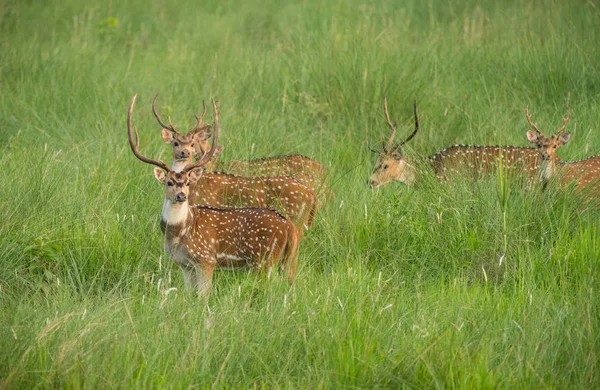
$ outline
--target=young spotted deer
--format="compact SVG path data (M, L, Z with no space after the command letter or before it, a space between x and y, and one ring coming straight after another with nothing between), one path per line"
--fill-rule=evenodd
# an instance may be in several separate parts
M173 158L172 169L178 172L193 161L194 156L198 155L198 150L210 151L211 145L208 141L211 136L211 127L207 124L201 125L206 113L206 106L203 100L203 114L199 117L194 114L197 121L196 125L185 135L181 134L174 126L169 118L169 125L165 124L156 110L157 94L154 99L152 105L152 111L157 121L162 128L162 137L165 142L173 147ZM222 146L217 146L214 152L212 159L205 164L204 171L212 171L213 159L220 154L223 148Z
M563 118L563 126L549 137L546 137L532 121L527 106L526 111L527 120L530 126L535 131L527 130L527 139L538 148L540 156L542 160L541 176L545 187L549 181L555 177L564 185L574 182L576 187L577 191L584 191L591 196L600 196L600 155L589 157L585 159L574 161L563 161L555 154L558 148L568 143L570 139L570 133L568 132L561 134L565 129L570 117L570 110L567 111L567 116Z
M265 207L277 209L282 212L300 227L308 229L312 223L318 207L318 200L315 192L303 183L312 184L314 179L310 176L305 174L300 174L293 176L267 176L245 177L236 176L228 173L214 172L204 174L192 187L189 200L190 204L218 207ZM205 103L202 117L197 117L197 125L185 136L176 131L171 122L168 127L161 119L155 108L157 97L155 97L152 108L157 121L162 127L163 140L173 146L173 171L179 171L194 161L194 155L198 154L204 156L204 152L212 149L211 145L207 143L211 135L210 125L200 126L206 113ZM212 158L222 150L222 146L215 146Z
M528 148L512 146L490 146L454 145L437 152L435 154L413 164L409 163L403 154L402 146L415 136L419 129L419 125L416 100L414 105L415 129L405 140L393 147L397 123L391 122L387 106L387 100L384 96L384 111L387 123L391 130L391 135L389 139L384 145L382 150L370 150L380 155L370 178L367 182L373 189L394 180L404 183L410 186L417 180L417 175L420 170L432 169L438 179L444 180L447 174L465 173L476 179L480 176L495 171L498 167L501 155L503 169L520 171L532 179L539 168L541 160L538 152L533 148Z
M135 95L129 107L127 121L129 142L134 155L142 161L156 166L154 173L157 180L165 185L166 193L162 211L161 228L165 236L165 249L171 259L181 267L186 285L195 288L200 295L208 296L211 290L214 267L240 268L250 266L256 273L265 272L269 274L272 268L278 264L286 270L289 281L293 281L295 275L299 242L298 231L292 223L276 211L261 208L223 209L201 206L192 206L189 201L190 186L197 182L201 178L204 166L214 154L218 131L218 112L213 99L215 137L211 149L197 162L186 166L179 172L172 170L162 161L149 159L139 153L139 137L136 129L134 142L132 126L132 113L137 95Z

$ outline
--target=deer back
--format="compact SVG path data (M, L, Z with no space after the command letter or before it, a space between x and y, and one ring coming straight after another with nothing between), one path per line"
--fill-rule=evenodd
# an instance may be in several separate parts
M448 173L468 173L476 175L492 173L497 170L500 160L500 156L502 156L502 164L505 169L516 170L533 179L541 166L541 159L537 150L532 148L519 147L513 146L483 146L461 145L455 145L435 153L430 159L435 173L439 178L444 177Z
M600 155L596 155L582 160L561 162L557 163L556 167L561 183L566 185L575 181L577 190L584 190L591 191L590 195L595 196L600 195Z
M313 159L302 155L286 155L284 156L276 156L244 161L234 160L225 165L225 169L230 172L241 175L266 176L292 175L303 173L308 174L321 181L326 177L326 169L319 163Z
M268 207L278 210L286 215L293 221L305 225L306 215L315 213L318 205L317 197L313 190L305 186L289 176L261 177L253 177L249 178L237 176L227 173L206 173L200 179L190 191L190 203L216 207Z

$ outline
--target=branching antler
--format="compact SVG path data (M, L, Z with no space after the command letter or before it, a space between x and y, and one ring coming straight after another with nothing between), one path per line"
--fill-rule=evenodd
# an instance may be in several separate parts
M132 122L132 111L137 97L137 93L133 98L128 110L127 124L129 141L132 151L137 158L144 162L157 166L162 169L166 171L168 174L171 170L163 161L150 159L142 155L141 154L138 149L139 147L139 136L136 128L135 131L135 143L133 139Z
M194 115L197 121L197 122L193 129L188 132L188 136L191 136L195 134L200 130L204 128L206 128L206 126L201 126L204 118L206 114L206 105L204 100L202 101L203 107L203 112L202 116L198 117L195 113Z
M185 173L202 166L209 162L213 155L215 151L217 142L219 128L218 127L218 112L215 100L211 98L213 106L214 118L214 133L210 151L204 154L202 158L195 163L186 166L181 172Z
M531 120L531 115L528 110L528 106L526 106L526 116L529 124L539 135L543 135L543 134Z
M563 125L559 130L554 133L555 136L557 136L565 129L568 122L570 118L570 109L567 108L567 115L565 118L564 116L562 117L563 121Z
M158 94L157 94L154 99L152 105L152 107L153 113L156 118L158 122L162 127L175 133L179 135L181 134L174 128L174 127L171 121L170 117L168 118L169 122L169 126L163 123L160 117L155 108L156 102L158 98Z

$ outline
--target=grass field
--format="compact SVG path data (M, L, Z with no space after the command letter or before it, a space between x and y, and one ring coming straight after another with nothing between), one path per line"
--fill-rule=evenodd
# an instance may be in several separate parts
M396 182L373 192L365 183L376 161L366 144L378 146L389 131L380 106L386 94L394 117L400 120L398 138L411 131L413 99L419 102L421 131L408 146L411 156L425 156L454 143L527 145L525 107L528 103L538 126L549 133L559 128L569 99L572 141L558 152L566 160L600 153L600 3L594 0L500 1L483 0L378 2L342 1L157 1L97 2L66 0L54 2L0 0L0 163L3 168L0 197L0 388L258 387L263 388L600 388L600 210L586 206L569 189L544 191L499 175L477 183L458 179L441 185L429 176L410 189ZM280 277L268 280L244 273L218 272L208 304L184 292L181 271L165 256L159 224L164 188L154 179L151 167L134 158L126 142L126 110L134 93L140 93L134 115L145 155L171 159L150 109L153 95L160 92L160 110L182 128L191 127L202 100L214 97L219 101L223 160L301 153L323 162L337 199L324 205L300 246L299 271L293 287Z

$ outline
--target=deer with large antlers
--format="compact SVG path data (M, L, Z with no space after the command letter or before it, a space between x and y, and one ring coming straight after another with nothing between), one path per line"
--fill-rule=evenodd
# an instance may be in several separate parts
M318 199L315 192L307 184L314 184L314 178L305 174L300 174L293 176L265 176L243 177L221 172L204 173L204 174L191 188L189 201L194 204L217 207L265 207L277 209L295 222L298 227L307 229L311 226L318 207ZM163 128L162 132L164 140L173 146L173 169L186 166L193 163L195 152L189 152L183 145L189 148L200 148L202 157L211 147L206 145L207 140L210 136L210 126L200 126L206 112L205 106L204 113L201 117L197 117L197 125L184 137L176 130L169 119L169 127L163 123L155 108L156 96L153 103L153 112L158 122ZM217 146L214 152L213 157L223 149Z
M576 161L561 161L560 157L556 155L556 150L570 141L570 133L568 132L561 134L565 129L570 117L570 110L567 110L567 115L562 117L563 125L558 130L549 137L545 136L539 129L531 119L531 114L526 106L526 117L530 127L535 131L527 130L527 137L530 142L537 147L542 160L541 177L544 182L544 187L554 177L559 178L561 184L568 184L574 181L577 191L586 191L589 195L594 196L600 195L600 155L593 156L588 158Z
M194 113L197 121L195 126L185 135L181 134L175 127L171 121L170 116L168 119L169 125L165 124L162 120L156 109L156 104L158 97L158 93L154 99L152 105L152 111L157 121L162 128L162 137L165 142L173 147L173 157L172 170L179 171L192 162L194 157L197 153L198 148L202 148L206 151L210 150L211 145L208 141L211 136L212 130L209 124L202 124L204 118L206 114L206 106L203 100L203 114L199 117ZM217 146L214 152L212 160L206 163L203 170L208 171L212 170L213 163L213 159L220 154L223 148L222 146Z
M541 160L538 152L532 148L509 146L454 145L437 152L421 161L417 161L414 165L408 162L404 155L402 147L418 133L419 125L416 100L414 106L415 126L413 132L405 139L395 146L393 144L396 133L397 123L391 121L387 105L387 100L384 96L384 112L387 123L391 131L391 135L387 142L384 142L382 150L370 150L380 155L368 183L373 188L395 180L411 186L417 179L418 169L432 169L438 179L444 180L448 174L465 172L476 178L481 174L487 174L497 169L501 160L504 169L511 170L516 169L522 172L531 179L540 167Z
M142 161L157 166L154 171L156 179L165 185L166 192L161 221L161 228L165 236L165 249L171 259L181 267L186 285L195 288L200 295L207 296L211 290L214 267L240 268L249 266L257 272L269 273L274 266L279 265L286 270L288 279L292 282L295 276L299 241L298 232L294 224L276 211L262 208L222 209L203 206L194 206L189 203L190 186L199 181L203 173L203 168L214 154L218 135L218 113L216 105L213 99L214 123L214 135L211 148L199 161L186 166L179 172L174 171L163 162L145 157L139 151L139 137L136 129L134 141L132 125L132 112L137 96L135 94L129 107L127 121L129 142L134 155Z

